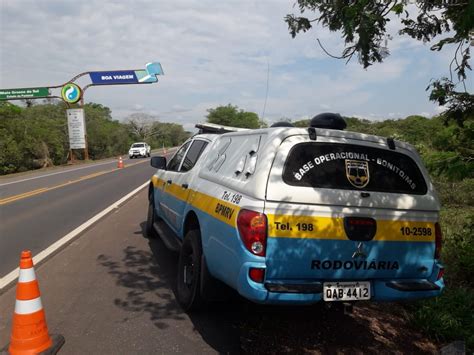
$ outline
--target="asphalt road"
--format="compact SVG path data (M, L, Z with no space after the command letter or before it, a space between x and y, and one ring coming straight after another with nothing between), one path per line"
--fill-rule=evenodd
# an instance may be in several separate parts
M146 220L147 204L146 191L143 190L114 213L110 214L53 257L36 269L50 333L62 334L67 340L60 354L131 354L180 353L191 354L239 352L238 328L233 328L233 319L229 312L189 317L180 308L175 300L173 292L177 260L176 254L168 252L159 240L148 241L141 233ZM0 297L0 349L8 343L11 317L15 300L15 288L11 288ZM239 313L235 309L234 318Z
M156 170L149 165L149 159L124 159L125 168L117 169L117 159L57 168L13 176L0 179L0 279L18 266L18 256L21 250L28 249L35 255L108 206L149 179Z
M167 250L161 241L144 239L147 204L146 190L143 190L95 224L66 247L36 268L44 308L50 333L63 335L67 341L59 354L195 354L218 353L228 354L241 353L310 353L314 354L339 353L343 354L416 353L435 353L438 347L409 325L398 305L359 303L352 314L347 316L318 305L309 307L283 307L254 305L236 296L228 303L213 305L201 312L188 315L181 310L175 298L177 255ZM0 296L0 350L8 343L15 300L15 288L12 287Z

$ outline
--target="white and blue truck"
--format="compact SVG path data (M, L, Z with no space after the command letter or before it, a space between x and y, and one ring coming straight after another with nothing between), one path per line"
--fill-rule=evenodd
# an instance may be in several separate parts
M158 169L151 179L148 192L149 204L146 231L150 237L159 236L168 248L179 252L177 283L177 298L183 309L190 311L203 305L215 289L216 283L223 282L248 300L269 304L310 304L318 302L349 302L363 300L385 301L408 300L439 296L444 287L443 268L440 262L441 232L438 221L440 204L429 176L416 150L409 144L377 136L345 131L345 122L337 114L322 114L314 118L308 128L282 127L248 130L208 124L197 125L201 132L185 142L168 162L165 157L152 157L151 165Z

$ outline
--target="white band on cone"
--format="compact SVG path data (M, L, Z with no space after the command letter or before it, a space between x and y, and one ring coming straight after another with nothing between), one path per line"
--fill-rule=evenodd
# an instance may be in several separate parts
M41 299L39 296L38 298L31 300L16 300L15 307L15 311L13 311L17 314L29 314L42 310L42 306Z
M26 269L20 269L19 278L19 282L30 282L36 280L36 278L34 268L30 268Z

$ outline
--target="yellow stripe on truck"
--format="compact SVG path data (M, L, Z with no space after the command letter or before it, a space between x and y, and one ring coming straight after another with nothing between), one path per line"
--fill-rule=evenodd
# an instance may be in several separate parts
M240 207L231 203L216 198L193 190L189 203L195 207L207 213L217 219L235 228L237 224L236 222L237 216L240 210Z
M180 200L186 202L196 208L233 227L236 227L236 219L240 210L239 206L233 204L203 193L190 189L185 189L179 185L175 184L167 184L165 189L167 193ZM165 182L154 175L151 180L155 188L161 188Z
M269 237L303 238L312 239L348 240L344 228L344 223L343 218L304 216L282 215L267 215L268 219ZM376 235L373 240L380 241L431 242L435 241L435 232L434 223L430 222L405 221L377 220L377 230Z
M269 237L304 238L311 239L348 240L344 227L343 218L309 216L275 215L267 214L268 222ZM184 201L196 208L233 227L237 225L236 219L240 210L239 206L191 189L186 189L176 184L166 184L166 192L179 200ZM435 233L434 222L377 220L377 232L373 240L380 241L432 242L435 240ZM162 188L164 181L153 175L152 182L155 188Z

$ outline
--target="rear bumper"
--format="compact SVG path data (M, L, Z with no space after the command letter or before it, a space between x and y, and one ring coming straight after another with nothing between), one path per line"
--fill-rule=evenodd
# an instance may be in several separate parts
M307 281L303 280L289 280L267 281L264 283L256 283L249 278L249 269L252 267L262 267L262 264L256 263L247 263L242 266L239 275L238 292L244 297L258 303L271 304L309 304L316 303L323 300L323 282L332 280ZM441 294L444 288L444 281L442 277L440 280L420 279L371 280L371 301L403 301L435 297ZM436 277L438 271L436 266L433 273ZM352 281L350 280L339 280L342 281Z

